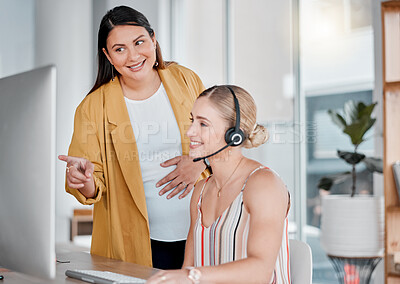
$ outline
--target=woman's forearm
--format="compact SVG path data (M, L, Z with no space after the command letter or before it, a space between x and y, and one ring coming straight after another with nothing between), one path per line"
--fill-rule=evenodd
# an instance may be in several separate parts
M267 264L260 259L254 258L248 258L216 266L198 267L197 269L201 271L202 274L200 283L267 283L265 284L271 283L273 275L273 269L268 269Z

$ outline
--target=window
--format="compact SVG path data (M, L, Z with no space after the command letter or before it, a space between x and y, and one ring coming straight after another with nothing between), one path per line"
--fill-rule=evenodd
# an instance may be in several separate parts
M300 0L300 44L300 99L304 100L307 129L306 166L307 202L301 205L307 207L307 223L309 231L307 241L312 247L314 263L313 272L313 283L337 283L337 277L330 262L321 247L319 240L319 231L321 210L319 192L317 184L321 176L332 173L342 172L350 169L349 165L336 156L336 149L344 150L353 148L347 136L333 123L327 113L328 109L341 109L346 101L351 99L368 103L372 103L372 91L374 87L374 61L373 32L371 24L371 2L354 0ZM374 148L373 138L361 146L360 151L371 154ZM369 173L363 172L359 182L363 179L368 181L372 178ZM334 187L330 190L337 193L344 193L342 187ZM375 134L371 130L366 134L371 137ZM357 166L357 170L362 170L362 166Z
M225 0L181 1L177 0L173 2L173 19L175 46L173 59L195 71L199 75L206 87L218 84L233 84L243 87L254 97L257 105L257 111L258 123L267 126L271 137L266 144L254 149L245 150L244 154L276 170L287 184L288 188L292 195L292 208L290 212L290 218L295 219L294 215L296 204L294 169L294 146L296 142L293 114L294 110L292 39L292 9L291 0L272 1L258 0L243 1L239 0ZM293 221L292 233L296 233L295 226Z

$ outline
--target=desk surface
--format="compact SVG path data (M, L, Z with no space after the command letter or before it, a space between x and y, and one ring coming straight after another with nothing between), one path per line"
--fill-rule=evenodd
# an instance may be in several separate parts
M82 269L105 270L141 278L146 279L159 270L131 263L125 262L94 255L87 252L88 248L82 248L67 244L57 245L56 249L57 261L69 261L69 263L56 263L56 278L52 280L45 280L29 276L25 274L9 271L0 271L0 274L4 276L4 280L0 281L1 284L41 283L45 284L50 283L87 283L85 282L70 278L64 275L67 269Z

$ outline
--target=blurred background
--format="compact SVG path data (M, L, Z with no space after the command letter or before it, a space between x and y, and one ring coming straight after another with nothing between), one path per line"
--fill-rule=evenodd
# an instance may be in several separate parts
M96 57L97 31L102 16L114 6L127 5L139 10L148 18L154 29L165 59L175 61L196 71L206 87L227 83L242 86L252 94L257 102L259 123L266 125L270 132L270 141L256 149L246 150L245 154L276 170L286 182L292 197L292 207L290 213L290 236L308 242L312 248L314 262L313 283L338 283L333 268L319 244L320 198L317 183L321 176L339 171L347 165L336 157L336 149L351 149L350 142L331 121L326 110L341 108L348 99L379 102L376 111L377 123L367 136L371 137L361 150L371 155L382 156L382 80L380 0L147 0L0 0L0 78L53 63L57 68L57 154L66 154L72 134L74 110L93 85L97 66ZM73 210L83 208L73 197L64 192L65 164L57 161L56 184L56 242L69 242ZM369 176L365 173L366 179L373 180L374 187L367 190L382 195L383 182L381 176ZM384 283L381 264L375 273L375 283Z

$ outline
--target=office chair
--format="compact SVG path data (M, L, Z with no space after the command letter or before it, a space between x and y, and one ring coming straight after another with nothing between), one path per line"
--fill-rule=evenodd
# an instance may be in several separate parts
M290 264L291 284L312 284L312 258L311 249L309 245L305 242L293 239L289 239L289 250Z

